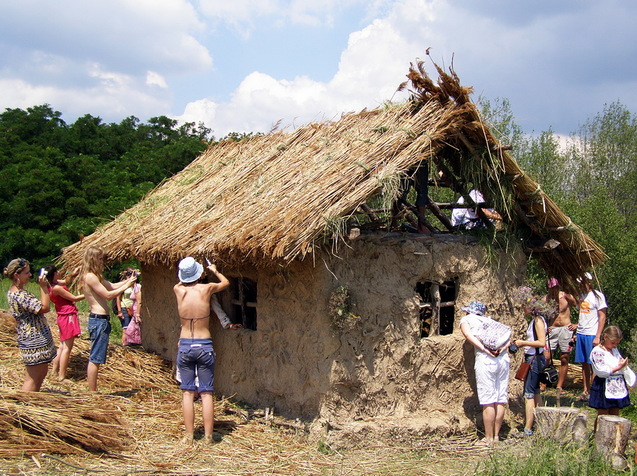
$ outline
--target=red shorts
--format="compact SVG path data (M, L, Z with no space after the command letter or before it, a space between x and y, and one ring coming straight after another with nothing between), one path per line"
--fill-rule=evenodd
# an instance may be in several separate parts
M81 330L78 315L76 314L64 314L62 315L57 315L57 323L59 328L60 336L60 341L64 341L81 334Z

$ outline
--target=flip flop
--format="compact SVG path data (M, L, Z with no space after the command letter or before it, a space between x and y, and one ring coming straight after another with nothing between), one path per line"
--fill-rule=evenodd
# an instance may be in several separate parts
M589 395L587 394L582 393L579 397L578 399L581 401L586 402L589 400Z

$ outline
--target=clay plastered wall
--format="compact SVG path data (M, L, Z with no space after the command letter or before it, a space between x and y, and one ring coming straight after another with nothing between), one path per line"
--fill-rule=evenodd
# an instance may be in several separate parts
M332 360L330 390L322 400L321 417L328 421L363 420L370 418L422 418L430 421L438 419L440 425L432 424L432 430L439 426L451 431L474 425L474 419L480 410L475 391L473 348L465 342L459 328L459 320L465 314L459 308L473 300L480 300L487 304L491 315L519 330L525 326L522 316L516 315L506 296L507 292L520 283L525 269L523 255L518 255L518 262L496 272L484 263L484 249L459 236L444 241L424 238L419 240L400 239L383 241L375 237L361 238L342 251L340 258L329 260L330 271L334 274L333 285L347 284L356 305L353 312L361 318L352 319L348 331L340 334L339 347ZM418 318L419 310L415 290L418 280L442 281L458 278L458 298L454 332L450 335L421 339L419 335Z
M217 359L215 381L215 391L221 395L229 395L257 406L274 408L279 414L310 419L318 415L321 396L328 391L333 356L338 350L338 342L331 334L326 308L330 283L325 268L315 268L304 263L295 262L279 274L266 270L220 270L229 277L243 276L256 281L258 290L257 331L245 330L223 330L216 319L211 319L211 328ZM179 322L175 300L172 288L176 282L176 269L146 266L142 270L144 278L144 300L145 314L143 332L143 347L174 361L179 331Z
M143 291L142 310L142 344L144 348L170 360L174 360L177 352L177 345L180 329L180 325L175 297L173 291L173 287L177 282L177 269L171 269L161 266L151 266L142 264L142 287Z
M525 262L520 255L520 264L495 273L483 261L483 249L475 244L467 244L465 237L451 237L449 242L435 238L415 240L408 239L383 241L361 237L340 250L339 258L322 255L302 263L296 262L279 272L241 270L241 274L258 282L258 330L223 331L215 320L212 325L213 339L217 355L215 386L219 395L230 395L257 406L274 408L276 412L289 417L316 418L334 423L371 418L439 418L440 424L457 429L469 425L479 409L473 386L473 350L466 345L457 325L463 311L457 312L456 329L452 335L423 339L419 338L418 305L415 289L418 280L444 281L456 277L459 282L459 305L477 299L489 304L490 314L520 329L524 327L522 317L515 317L505 297L506 291L520 282ZM144 266L144 302L148 316L144 321L143 346L167 358L174 359L179 326L172 288L176 281L176 271ZM338 286L347 286L355 303L354 314L358 315L339 332L332 327L329 315L329 297ZM229 276L238 276L238 270L221 270Z

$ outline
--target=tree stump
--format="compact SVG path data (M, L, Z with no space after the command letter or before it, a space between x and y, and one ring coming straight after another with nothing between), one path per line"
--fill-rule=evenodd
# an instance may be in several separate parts
M583 412L575 408L567 407L537 407L534 412L535 418L536 434L547 439L551 439L563 444L573 442L580 444L584 443L588 437L587 420L588 416L587 412Z
M624 455L626 446L630 435L631 425L630 421L622 417L610 415L599 415L597 422L597 428L595 436L595 442L596 450L607 458L616 469L624 469L627 465Z

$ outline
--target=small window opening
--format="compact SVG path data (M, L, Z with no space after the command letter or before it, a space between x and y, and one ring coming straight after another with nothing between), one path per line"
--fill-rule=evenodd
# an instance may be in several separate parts
M417 283L415 291L421 299L419 320L420 324L420 338L438 335L448 335L453 333L454 327L455 305L457 293L457 278L440 283L428 281L421 281Z
M233 324L240 324L246 329L257 330L257 282L240 276L236 278L229 278L230 282L230 287L229 291L230 299L230 310L229 315L230 319Z

